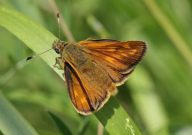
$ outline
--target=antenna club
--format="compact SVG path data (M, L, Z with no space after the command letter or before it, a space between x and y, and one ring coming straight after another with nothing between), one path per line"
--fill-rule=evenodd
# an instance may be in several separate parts
M58 28L59 31L58 32L59 40L60 38L60 13L58 11L57 16Z
M28 61L32 59L33 57L34 56L30 56L26 58L26 61Z
M60 13L59 12L56 14L58 19L59 17L60 19Z

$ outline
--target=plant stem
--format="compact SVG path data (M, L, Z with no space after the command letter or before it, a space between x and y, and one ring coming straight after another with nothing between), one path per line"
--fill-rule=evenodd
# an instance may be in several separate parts
M192 66L192 62L191 57L192 59L192 54L189 48L188 47L187 43L185 41L179 33L174 27L174 26L169 19L163 12L160 8L156 3L154 0L143 0L148 9L152 12L151 13L157 21L161 26L166 33L167 35L174 44L177 49L189 65Z
M61 23L60 24L63 31L66 36L66 38L69 40L67 41L75 42L75 40L73 36L71 31L69 29L64 18L62 17L64 16L60 16L60 19ZM57 13L60 13L58 8L55 2L55 0L49 0L50 5L55 16L56 18Z

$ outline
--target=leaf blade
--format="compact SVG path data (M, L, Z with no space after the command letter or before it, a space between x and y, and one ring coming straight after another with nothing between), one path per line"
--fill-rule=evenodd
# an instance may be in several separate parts
M27 122L15 109L6 99L0 92L0 127L2 134L9 135L38 135L38 134Z
M57 116L53 113L52 112L48 112L48 113L52 119L55 123L57 127L62 135L72 135L71 131L69 129L65 123Z

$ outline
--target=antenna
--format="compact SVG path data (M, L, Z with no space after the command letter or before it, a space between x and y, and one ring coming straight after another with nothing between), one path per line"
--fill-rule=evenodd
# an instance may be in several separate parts
M28 61L32 59L45 53L53 49L51 48L47 50L38 54L35 54L26 58L26 61ZM59 41L60 39L60 14L59 12L56 14L57 18L58 26L59 32L58 30Z
M57 16L58 27L59 31L58 30L59 34L58 32L59 39L60 41L60 13L58 11Z
M51 48L47 50L38 54L35 54L26 58L26 61L28 61L32 59L45 53L53 49Z

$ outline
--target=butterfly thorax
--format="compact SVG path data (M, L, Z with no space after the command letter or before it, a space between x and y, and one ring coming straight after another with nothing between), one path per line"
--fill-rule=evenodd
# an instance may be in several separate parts
M89 59L87 55L82 51L85 48L77 44L73 43L68 43L64 48L61 54L62 59L69 63L78 68L78 67L83 66L87 61L88 63Z

